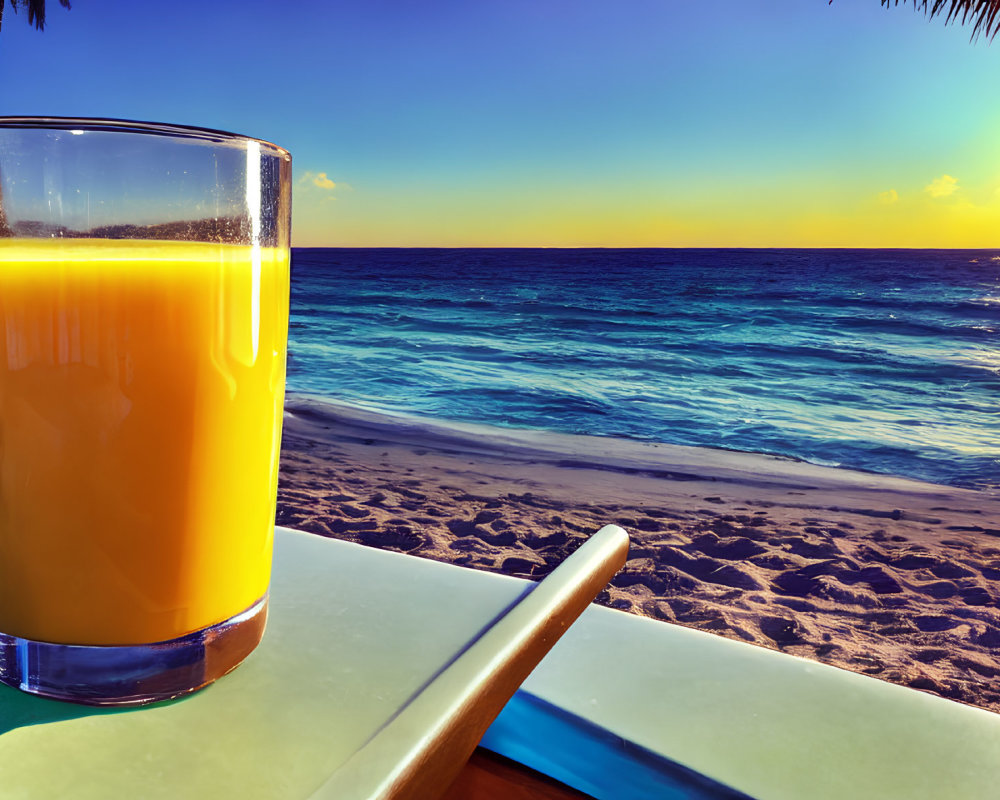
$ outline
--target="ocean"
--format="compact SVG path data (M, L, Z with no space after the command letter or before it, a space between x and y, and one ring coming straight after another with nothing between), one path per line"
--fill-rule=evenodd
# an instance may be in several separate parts
M1000 488L1000 251L936 250L585 249L293 249L288 389L362 406L440 419L757 452L971 488Z

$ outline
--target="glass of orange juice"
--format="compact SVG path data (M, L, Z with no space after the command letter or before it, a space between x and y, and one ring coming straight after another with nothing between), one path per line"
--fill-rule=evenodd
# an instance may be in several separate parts
M180 696L208 684L238 665L260 641L266 617L284 389L289 292L290 154L261 140L210 130L112 120L0 117L0 682L44 696L97 705L139 704Z

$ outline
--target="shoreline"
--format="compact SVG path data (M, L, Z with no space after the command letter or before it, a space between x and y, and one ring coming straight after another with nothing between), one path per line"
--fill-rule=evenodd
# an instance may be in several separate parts
M444 445L450 441L459 447L474 448L478 453L494 452L506 457L533 454L551 457L563 452L570 460L605 449L601 462L588 462L579 466L628 472L671 472L670 465L678 470L694 465L708 465L712 471L711 480L720 480L726 472L724 461L732 461L740 473L762 467L765 473L835 475L855 483L899 481L930 488L991 494L991 490L958 486L838 464L823 464L795 456L709 445L684 445L623 436L566 433L542 429L509 427L497 424L438 419L404 411L381 409L337 400L306 392L288 392L284 407L303 419L315 418L320 424L328 417L354 425L360 433L367 428L375 437L383 430L396 441L407 435L417 438L430 437ZM674 479L695 479L699 476L679 471ZM794 465L782 470L779 464Z
M538 579L552 569L590 533L609 521L624 526L633 538L628 564L599 599L605 605L811 658L1000 712L994 653L1000 645L1000 612L993 582L1000 577L1000 494L738 451L443 422L375 411L293 393L287 398L277 514L278 524L457 564Z

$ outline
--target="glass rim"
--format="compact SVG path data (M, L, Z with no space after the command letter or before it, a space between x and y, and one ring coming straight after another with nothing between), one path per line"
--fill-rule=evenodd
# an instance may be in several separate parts
M267 140L221 130L181 124L152 122L113 118L62 117L54 116L0 116L0 129L34 129L99 131L157 135L217 142L239 142L254 141L280 154L290 158L289 151Z

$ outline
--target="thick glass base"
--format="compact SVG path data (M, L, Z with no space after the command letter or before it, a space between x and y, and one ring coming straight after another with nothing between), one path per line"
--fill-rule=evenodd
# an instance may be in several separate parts
M178 697L197 690L231 671L253 651L263 635L267 614L267 596L242 612L220 623L175 639L146 645L110 646L63 645L29 640L0 633L0 683L46 697L90 705L139 705Z

